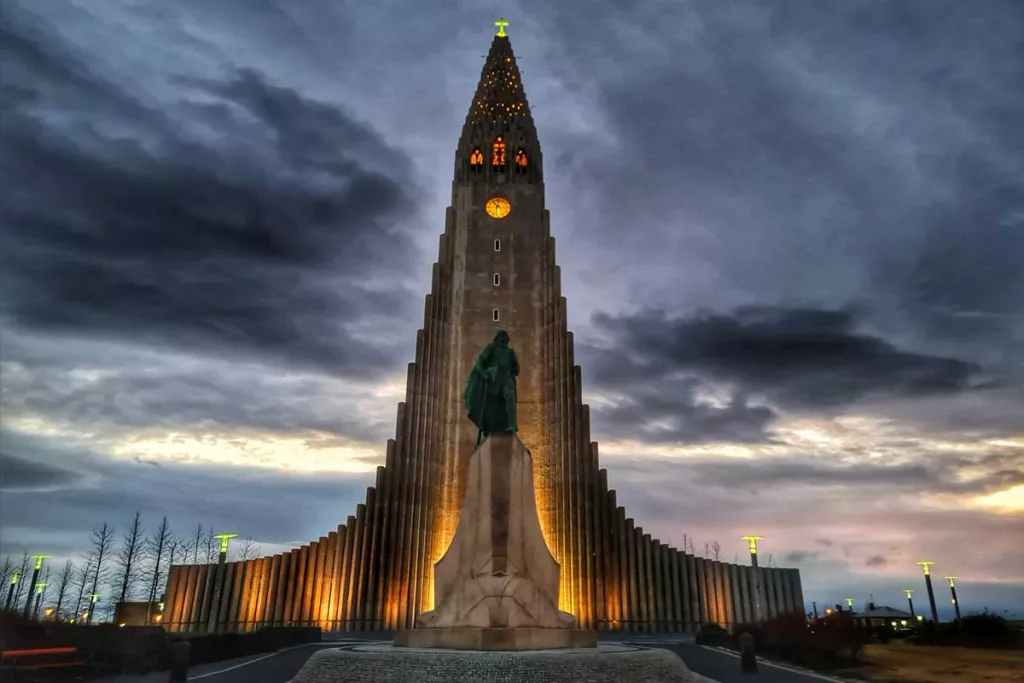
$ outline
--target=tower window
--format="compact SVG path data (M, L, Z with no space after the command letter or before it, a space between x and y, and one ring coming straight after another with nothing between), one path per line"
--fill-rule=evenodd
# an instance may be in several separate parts
M495 239L493 244L495 253L496 252L500 252L501 250L501 240L499 239Z
M527 173L528 165L528 158L526 153L521 149L517 151L515 158L515 163L517 174L524 175Z
M482 153L479 148L475 148L471 154L470 159L470 169L471 173L480 173L483 169L484 159Z
M505 166L506 145L501 136L498 136L495 140L492 146L492 166L496 172L504 172Z
M496 309L492 309L492 321L497 322L500 320L499 311L499 309L495 308Z
M493 276L493 285L496 286L500 286L501 282L501 278L500 274L496 273Z

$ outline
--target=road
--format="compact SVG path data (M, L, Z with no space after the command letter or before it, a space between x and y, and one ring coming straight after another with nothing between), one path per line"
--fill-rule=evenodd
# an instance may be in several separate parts
M691 639L668 636L661 638L653 636L637 639L622 637L609 639L610 642L627 643L639 646L666 649L680 656L691 670L720 683L818 683L835 680L825 676L803 673L763 663L759 664L759 672L755 675L741 674L738 657L716 650L694 645ZM341 641L330 641L292 648L273 653L195 667L190 673L189 680L205 683L286 683L291 680L310 656L319 649L326 647L336 647L371 641L354 638ZM162 672L138 676L121 676L101 679L93 683L166 683L168 674Z

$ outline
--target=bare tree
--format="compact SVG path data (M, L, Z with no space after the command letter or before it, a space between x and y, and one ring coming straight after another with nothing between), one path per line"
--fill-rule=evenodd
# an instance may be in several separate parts
M97 594L102 580L106 578L107 573L104 561L108 559L112 551L115 529L105 521L101 528L92 530L91 542L95 559L93 571L91 594ZM88 611L87 623L91 623L95 603L90 599Z
M9 583L8 583L15 570L15 563L8 554L6 555L2 565L0 565L0 584L4 589L3 599L6 599L6 590Z
M71 560L67 560L57 579L57 599L54 611L54 620L59 621L62 619L62 608L66 607L65 597L74 579L74 565Z
M206 538L205 545L205 551L206 557L205 562L208 564L213 563L217 555L216 539L214 537L214 531L211 527Z
M696 555L696 550L694 542L692 537L686 540L689 544L689 549L688 551L690 555Z
M193 564L198 564L199 551L200 549L202 538L203 526L200 522L196 528L196 532L194 542L189 545L193 553Z
M705 560L710 558L710 544L706 542L705 541L704 548L704 556Z
M773 559L773 554L769 554L768 559L768 567L770 568L774 566Z
M256 558L259 553L258 543L257 545L249 535L244 541L241 547L241 560L245 561Z
M137 583L141 575L141 561L145 545L144 531L141 520L141 513L137 511L131 524L124 534L122 544L115 557L115 565L117 569L117 581L120 585L117 603L128 601L132 598Z
M152 605L156 598L165 560L172 548L173 537L166 516L164 516L159 527L149 540L147 547L148 553L153 561L153 572L148 595L148 605ZM147 606L146 615L146 623L148 624L152 609Z
M77 599L73 607L74 611L73 615L76 621L79 619L82 612L83 600L92 575L95 559L93 555L90 554L85 557L85 562L81 569L76 583L78 586L78 594Z
M719 561L721 554L721 544L716 540L711 543L711 550L715 561Z

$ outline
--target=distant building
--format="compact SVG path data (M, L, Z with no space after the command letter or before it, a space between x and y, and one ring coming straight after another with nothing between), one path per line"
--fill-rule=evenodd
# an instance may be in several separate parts
M917 618L908 612L885 606L877 606L870 602L867 611L853 615L856 621L860 626L881 627L888 626L896 630L904 630L916 626Z

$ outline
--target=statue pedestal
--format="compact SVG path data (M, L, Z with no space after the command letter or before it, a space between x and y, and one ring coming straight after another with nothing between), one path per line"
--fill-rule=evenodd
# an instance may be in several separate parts
M596 646L596 632L577 629L575 616L557 609L560 567L547 548L537 514L530 453L514 433L490 435L475 451L469 461L466 492L457 529L447 553L435 564L435 609L418 616L415 629L396 633L396 647L428 647L489 650L529 650Z

